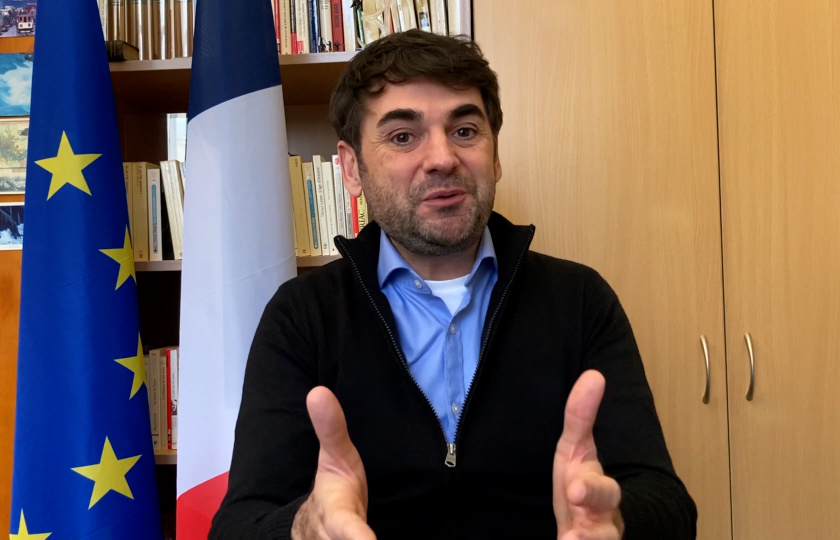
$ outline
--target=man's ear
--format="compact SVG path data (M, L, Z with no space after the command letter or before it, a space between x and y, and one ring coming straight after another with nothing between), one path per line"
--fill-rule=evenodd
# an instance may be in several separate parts
M502 176L502 166L497 152L494 162L494 166L495 180L498 184Z
M337 149L341 168L343 184L352 197L359 197L362 192L362 188L359 171L359 160L355 151L346 141L340 140L337 145Z

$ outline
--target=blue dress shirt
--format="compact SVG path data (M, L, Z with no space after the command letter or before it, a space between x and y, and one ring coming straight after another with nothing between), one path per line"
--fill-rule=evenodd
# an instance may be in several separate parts
M497 260L489 229L485 228L479 245L476 260L466 281L466 293L459 307L452 314L442 299L434 295L430 288L397 251L385 233L381 232L379 257L377 270L379 285L389 302L395 318L400 343L411 375L432 406L439 420L448 443L454 443L458 419L477 367L481 336L492 290L498 278Z

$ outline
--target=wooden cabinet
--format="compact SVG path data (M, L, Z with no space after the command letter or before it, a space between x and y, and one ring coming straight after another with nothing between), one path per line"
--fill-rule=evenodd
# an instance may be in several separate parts
M840 433L840 368L836 359L840 310L840 86L840 7L831 2L775 0L765 2L637 0L618 2L549 2L540 4L539 16L502 0L486 0L474 12L475 37L500 77L505 118L499 144L504 174L497 197L497 208L516 222L536 223L535 249L588 264L599 270L617 290L635 331L675 466L699 506L698 539L710 540L834 539L840 530L835 504L840 501ZM754 400L746 401L751 369L744 334L752 337L755 369ZM700 336L707 342L710 379L708 404L702 400L706 384L706 360Z
M840 537L840 463L840 361L840 278L840 71L840 5L836 2L777 0L755 1L716 1L716 24L723 240L732 477L733 534L737 540L813 539L828 540ZM753 344L755 373L753 401L745 400L752 370L744 336L749 332Z

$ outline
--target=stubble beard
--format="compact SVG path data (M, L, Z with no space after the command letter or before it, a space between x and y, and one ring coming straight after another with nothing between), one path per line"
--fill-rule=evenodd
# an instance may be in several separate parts
M383 182L370 182L365 170L361 176L370 215L390 238L414 254L428 256L447 256L464 251L478 243L488 222L493 209L495 194L495 182L479 183L472 179L457 175L444 176L435 174L411 189L406 200L382 187ZM461 188L469 195L462 205L438 210L435 219L422 218L418 214L418 209L427 193L435 189ZM469 205L465 212L464 204Z

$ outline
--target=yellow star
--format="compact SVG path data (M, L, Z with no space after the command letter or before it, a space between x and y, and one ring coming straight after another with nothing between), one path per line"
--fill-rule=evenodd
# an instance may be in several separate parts
M65 131L62 133L58 154L54 157L38 160L34 162L52 174L51 182L47 198L48 200L64 185L69 184L79 189L85 193L91 195L89 188L82 172L84 168L101 156L101 154L74 154Z
M128 229L126 226L123 248L101 249L100 251L120 264L120 268L115 289L118 290L121 285L126 282L129 277L134 278L136 285L136 277L134 263L134 256Z
M145 373L143 352L139 333L138 338L137 356L115 359L116 362L130 370L134 373L133 381L129 400L133 398L145 381Z
M89 506L91 508L111 490L133 499L133 496L125 476L141 457L141 455L121 459L117 459L108 437L106 437L101 456L100 462L97 464L72 468L73 471L95 482Z
M18 533L9 535L9 540L45 540L53 533L48 533L30 534L28 531L24 516L23 510L21 510L21 514Z

